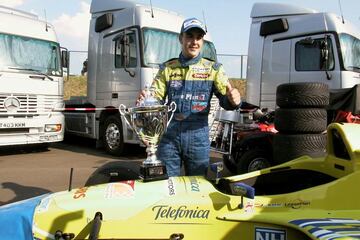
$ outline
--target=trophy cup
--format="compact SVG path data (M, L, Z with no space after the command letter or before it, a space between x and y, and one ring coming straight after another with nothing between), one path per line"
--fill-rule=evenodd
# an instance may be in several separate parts
M121 104L119 108L120 113L124 118L129 127L134 131L146 147L147 157L140 167L140 176L143 180L145 182L156 180L167 179L168 177L165 165L156 157L156 153L159 142L173 116L176 106L175 102L172 102L169 106L160 104L153 94L153 90L145 89L145 98L138 106L127 109L125 105ZM170 118L168 116L168 112L172 112Z

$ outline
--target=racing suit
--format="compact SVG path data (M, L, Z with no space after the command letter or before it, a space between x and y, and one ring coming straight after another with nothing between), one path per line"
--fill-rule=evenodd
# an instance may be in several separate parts
M186 175L205 175L208 167L210 147L209 137L208 116L210 108L210 101L214 93L217 96L221 107L228 110L232 110L237 107L232 106L227 97L226 92L226 87L228 83L228 79L221 64L215 62L204 58L200 55L187 61L181 53L178 58L170 60L161 65L159 71L152 85L158 98L164 101L167 97L168 103L175 102L177 106L174 116L160 142L156 156L166 165L168 176L179 176L183 160Z

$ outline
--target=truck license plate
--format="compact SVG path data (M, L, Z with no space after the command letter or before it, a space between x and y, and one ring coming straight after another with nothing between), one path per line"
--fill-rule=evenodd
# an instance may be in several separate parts
M25 127L25 123L22 122L18 123L13 123L9 122L11 123L0 123L0 128L23 128Z

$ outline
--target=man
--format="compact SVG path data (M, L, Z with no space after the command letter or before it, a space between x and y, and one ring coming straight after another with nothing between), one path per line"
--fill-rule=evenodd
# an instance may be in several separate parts
M205 175L208 167L209 161L210 144L209 140L208 117L210 106L210 100L214 93L218 98L222 107L228 110L232 110L240 107L240 94L237 89L233 89L230 84L221 64L202 58L201 51L204 41L203 37L207 33L202 22L195 18L191 18L184 21L181 28L179 39L182 49L179 58L169 60L162 65L152 85L155 90L155 96L161 100L168 98L168 103L174 102L178 105L173 118L168 127L167 131L163 136L157 150L157 157L166 165L168 176L176 176L180 175L181 166L184 165L186 175ZM139 95L138 102L142 100L144 96L144 91Z

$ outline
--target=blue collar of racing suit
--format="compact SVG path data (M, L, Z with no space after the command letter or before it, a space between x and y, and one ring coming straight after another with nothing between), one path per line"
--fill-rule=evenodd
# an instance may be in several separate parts
M197 56L194 58L185 58L185 57L181 52L179 56L179 60L180 62L182 67L186 67L191 65L194 64L198 63L201 59L202 58L202 54L201 53Z

